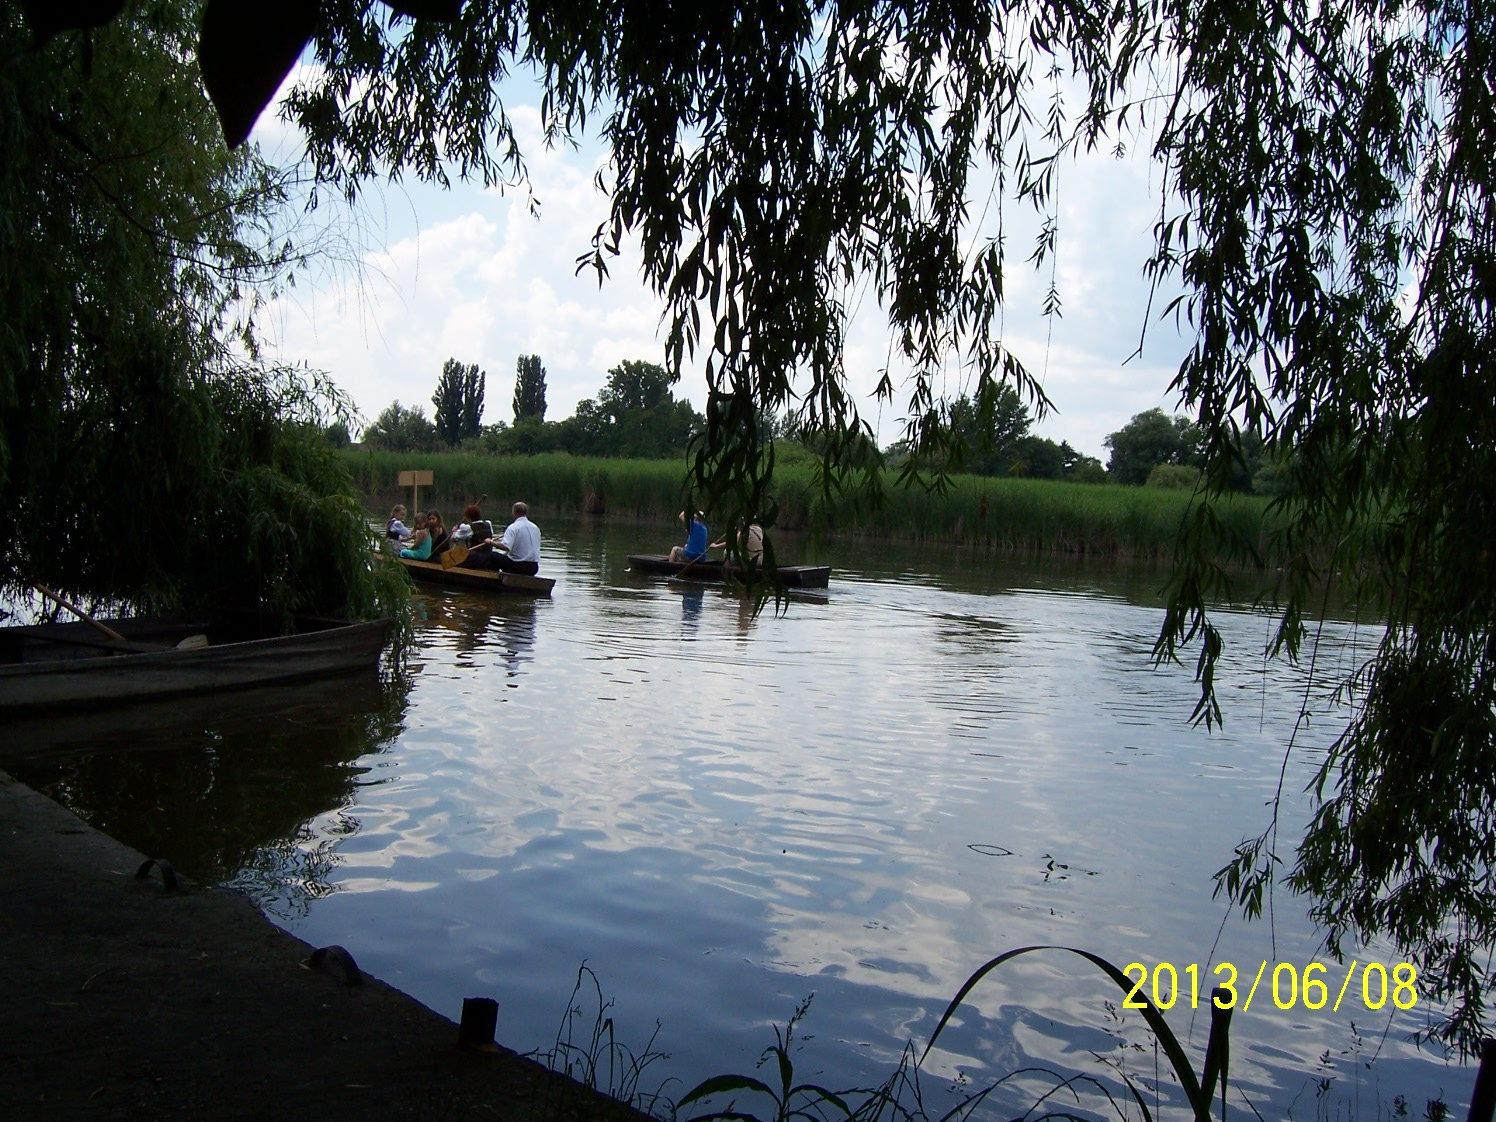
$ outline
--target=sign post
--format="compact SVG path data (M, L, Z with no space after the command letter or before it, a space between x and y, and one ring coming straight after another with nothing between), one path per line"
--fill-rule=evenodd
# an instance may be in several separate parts
M412 518L420 509L419 498L419 487L424 486L434 486L434 472L430 470L408 470L399 472L398 481L398 487L410 486L413 490L411 509Z

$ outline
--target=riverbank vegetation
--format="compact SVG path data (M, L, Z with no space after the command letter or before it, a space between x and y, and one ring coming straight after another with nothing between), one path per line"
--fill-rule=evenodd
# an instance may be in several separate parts
M135 612L236 606L361 618L405 611L402 574L370 570L366 529L345 469L323 436L328 420L350 412L325 380L306 371L270 367L254 360L253 325L236 317L247 294L282 277L301 262L293 246L275 236L274 217L287 198L287 178L252 151L227 152L192 59L200 6L145 2L91 33L59 35L39 47L14 4L0 18L0 133L9 138L0 174L0 497L8 516L0 588L23 601L31 583L45 584L77 600Z
M662 1122L925 1122L970 1122L975 1119L1150 1119L1167 1117L1212 1122L1217 1091L1222 1120L1229 1115L1231 1093L1260 1120L1265 1114L1232 1078L1230 1032L1234 1006L1218 1008L1214 1001L1236 1001L1225 989L1212 990L1208 1033L1197 1077L1188 1050L1161 1009L1121 967L1081 948L1030 945L1003 952L976 969L949 1003L922 1049L909 1039L892 1071L871 1087L835 1088L798 1078L796 1060L808 1037L801 1031L815 995L802 999L784 1025L772 1025L774 1043L765 1048L752 1073L717 1073L675 1097L666 1093L669 1055L657 1050L660 1026L638 1052L616 1037L612 1000L604 998L596 973L583 963L552 1048L530 1054L548 1067ZM1095 1071L1064 1073L1036 1064L992 1078L969 1078L963 1070L956 1081L927 1077L923 1066L969 995L987 976L1007 962L1033 954L1078 957L1105 976L1144 1023L1154 1048L1126 1038L1121 1003L1102 1000L1115 1046L1110 1053L1094 1051ZM1430 1122L1445 1122L1450 1111L1442 1096L1425 1100L1421 1117L1402 1094L1383 1099L1383 1088L1368 1108L1357 1086L1345 1117ZM1305 1087L1313 1089L1317 1119L1341 1118L1332 1091L1334 1076L1305 1074ZM1351 1029L1356 1066L1373 1067L1377 1058L1361 1056L1361 1041ZM1082 968L1075 980L1083 984L1090 971Z
M778 510L773 526L790 531L966 546L977 549L1159 560L1170 558L1192 499L1192 490L1155 486L1131 487L968 475L950 475L942 491L898 487L891 469L880 505L872 505L860 491L825 490L815 461L803 458L778 465L769 495ZM526 500L536 517L588 515L657 523L670 523L681 508L687 461L580 458L560 453L533 456L421 455L349 448L341 454L370 512L382 515L393 502L410 500L397 486L399 471L416 468L433 470L436 482L427 504L455 510L483 494L504 507L517 498ZM1242 556L1243 565L1270 560L1280 519L1267 499L1243 494L1222 508L1223 533L1257 544L1257 556ZM720 512L707 511L709 521L720 522Z

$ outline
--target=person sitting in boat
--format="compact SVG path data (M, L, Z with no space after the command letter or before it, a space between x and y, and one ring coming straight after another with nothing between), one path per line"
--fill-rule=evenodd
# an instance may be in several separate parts
M404 558L425 561L430 559L432 547L432 539L427 526L427 515L419 512L414 518L414 534L407 546L399 550L399 557Z
M492 550L493 528L491 523L482 517L481 508L471 503L463 511L463 521L452 533L453 545L465 545L469 549L466 558L459 563L463 568L492 568L490 557Z
M443 519L439 511L434 509L427 512L426 519L426 527L431 540L431 547L430 556L435 557L447 549L452 543L452 538L449 532L445 529Z
M516 501L512 507L513 518L496 544L493 555L496 567L504 571L533 576L538 572L540 537L538 529L528 518L528 507L524 501Z
M492 537L492 525L484 519L479 506L471 504L464 508L463 520L452 532L453 542L468 545L476 545L487 539Z
M411 536L411 530L403 523L407 515L407 508L402 504L397 504L392 508L386 529L386 536L398 543Z
M703 559L708 549L709 531L701 513L697 514L689 519L687 540L685 544L672 547L669 558L672 563L693 562ZM687 523L687 513L683 510L678 517L678 522Z
M763 555L763 529L757 522L749 524L746 534L739 541L742 555L750 565L756 565L760 563ZM725 549L728 545L728 540L725 536L722 540L711 544L710 549Z

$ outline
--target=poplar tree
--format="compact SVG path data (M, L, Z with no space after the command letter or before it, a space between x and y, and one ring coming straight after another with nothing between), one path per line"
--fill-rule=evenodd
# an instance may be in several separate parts
M487 375L474 364L464 364L450 357L445 364L432 400L435 410L435 426L440 438L448 444L455 445L466 439L480 434Z
M516 382L513 400L513 414L516 425L530 417L537 421L543 421L546 408L546 372L539 355L519 355L516 364Z

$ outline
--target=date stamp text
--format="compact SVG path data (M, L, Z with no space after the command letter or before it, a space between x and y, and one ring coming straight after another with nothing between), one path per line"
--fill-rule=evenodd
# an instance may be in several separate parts
M1418 1003L1417 970L1411 963L1359 962L1353 959L1347 968L1319 963L1261 962L1249 979L1231 962L1216 964L1205 983L1212 991L1205 999L1223 1010L1250 1010L1255 998L1270 998L1275 1008L1285 1011L1297 1008L1338 1011L1346 997L1372 1011L1381 1010L1390 1002L1397 1010L1410 1010ZM1202 970L1197 962L1178 968L1171 962L1160 962L1150 969L1143 962L1131 962L1122 971L1133 986L1123 1004L1125 1008L1142 1009L1151 1005L1165 1012L1186 999L1191 1009L1199 1008ZM1352 988L1359 974L1359 987Z

